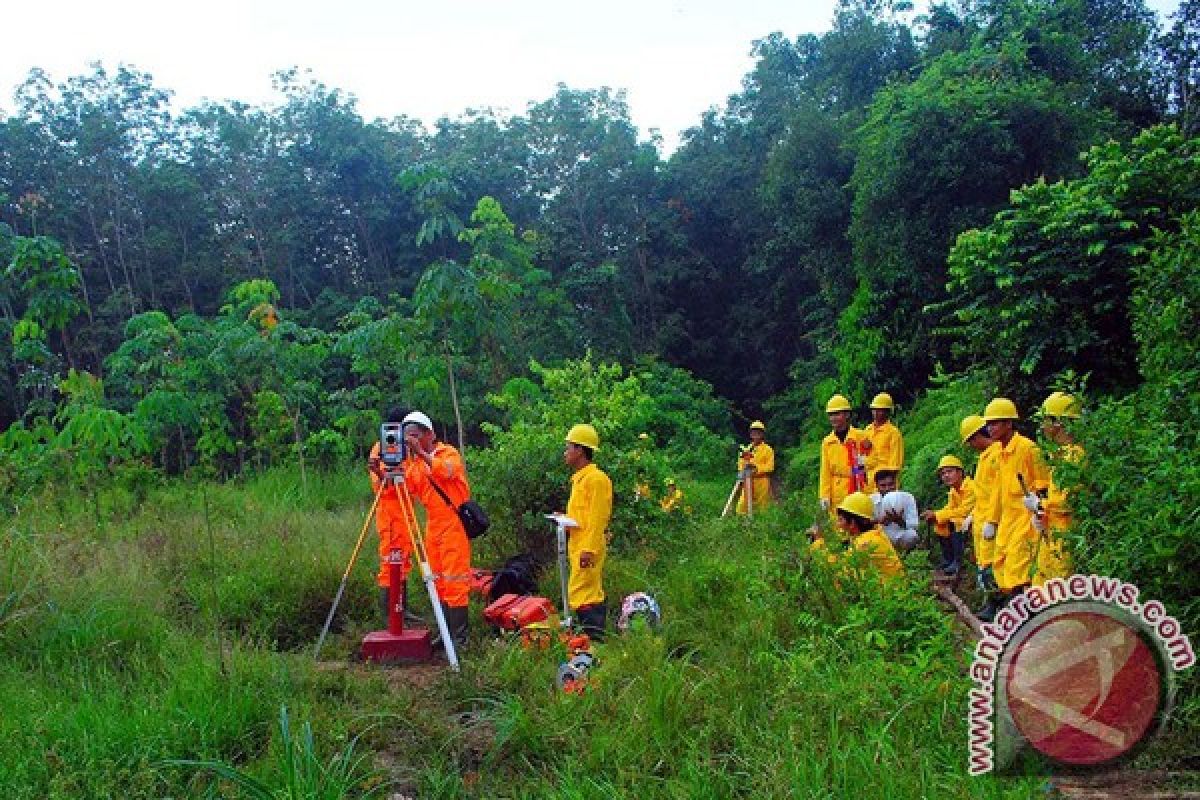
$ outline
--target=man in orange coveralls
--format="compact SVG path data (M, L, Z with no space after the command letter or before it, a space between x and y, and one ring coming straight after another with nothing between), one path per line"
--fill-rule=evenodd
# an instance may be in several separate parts
M399 557L406 580L409 570L411 543L404 513L399 499L389 482L379 500L375 518L376 529L379 535L379 547L380 567L377 577L379 592L379 602L385 625L387 624L389 597L389 561L394 552ZM369 455L368 468L373 493L378 493L385 478L386 471L381 459L381 443L376 441ZM385 423L400 424L404 417L404 411L398 408L391 408L386 414ZM407 579L404 584L403 599L406 624L416 624L422 621L408 613ZM400 442L394 444L397 454L401 451Z
M404 476L409 493L425 508L427 521L425 544L438 595L450 634L457 648L465 646L469 629L468 614L468 599L470 575L470 544L456 509L471 496L463 459L454 447L438 441L430 417L419 411L413 411L402 418L406 449ZM402 520L388 530L398 532L405 539L404 551L410 550L407 529ZM380 509L381 553L384 546L383 503L381 498Z

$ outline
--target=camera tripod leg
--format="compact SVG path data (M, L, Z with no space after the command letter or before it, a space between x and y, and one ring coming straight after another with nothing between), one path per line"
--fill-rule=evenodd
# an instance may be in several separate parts
M333 620L337 608L343 596L349 576L358 558L368 530L370 523L374 516L386 486L384 482L380 482L380 486L376 493L370 509L367 514L361 531L348 564L343 574L342 578L318 640L314 649L314 660L318 660L320 652Z

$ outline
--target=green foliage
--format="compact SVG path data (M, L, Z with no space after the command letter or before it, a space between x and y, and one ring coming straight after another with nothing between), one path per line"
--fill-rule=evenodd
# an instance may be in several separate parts
M1079 488L1070 497L1076 512L1077 530L1072 542L1084 567L1106 574L1118 575L1137 584L1145 596L1162 600L1193 628L1200 622L1200 581L1193 566L1200 561L1195 532L1195 507L1179 498L1193 497L1200 489L1200 425L1190 410L1200 403L1200 363L1197 354L1200 284L1195 266L1200 255L1200 214L1184 214L1175 233L1157 233L1148 244L1150 253L1133 271L1134 294L1132 301L1139 364L1145 383L1129 396L1101 401L1073 430L1088 454L1083 465L1060 464L1055 479Z
M1196 140L1185 139L1175 128L1159 127L1144 131L1127 146L1112 142L1091 149L1084 158L1088 174L1075 180L1051 183L1040 181L1012 193L1011 207L999 213L989 227L961 234L950 258L951 300L937 308L952 313L958 324L947 324L944 333L954 339L956 353L968 363L982 362L1022 392L1067 368L1091 373L1099 388L1128 387L1135 376L1135 347L1129 302L1133 275L1147 259L1155 232L1178 230L1180 215L1200 205L1200 164Z
M298 733L293 733L286 706L281 706L279 721L279 742L277 746L277 781L268 783L225 763L213 761L171 760L164 762L163 766L208 772L230 783L252 800L338 800L373 797L389 789L389 785L378 778L378 770L369 764L367 755L356 753L358 738L352 740L326 763L318 753L311 723L306 721ZM363 786L372 787L364 792Z
M904 370L929 375L935 362L946 355L945 345L929 335L942 321L922 309L945 296L946 256L958 232L983 222L1003 204L1010 190L1044 175L1060 175L1069 170L1078 151L1105 130L1105 115L1071 101L1071 91L1036 72L1022 48L1008 46L999 52L978 47L965 52L944 54L928 65L912 83L891 85L876 95L867 119L857 133L857 155L852 183L855 193L851 229L856 275L870 292L866 314L853 304L843 315L843 327L870 328L881 338L879 352L859 379L874 384ZM841 347L850 351L857 345L853 338Z
M320 469L331 470L337 467L347 464L353 454L353 448L349 439L337 431L326 428L313 433L304 441L303 450L305 458Z
M615 364L596 363L589 357L552 368L533 363L531 369L536 380L514 379L489 401L503 413L506 425L486 425L492 446L472 453L471 466L475 492L486 502L502 535L512 535L517 546L545 554L550 540L542 514L566 508L570 475L562 463L563 438L571 425L586 421L596 427L602 439L595 460L614 482L613 542L620 547L641 539L662 519L657 503L637 500L636 484L645 481L657 496L666 477L681 470L709 470L728 466L737 455L734 447L723 442L719 432L728 424L727 409L713 397L710 388L681 372L655 363L628 371ZM638 437L643 432L651 437L648 444Z

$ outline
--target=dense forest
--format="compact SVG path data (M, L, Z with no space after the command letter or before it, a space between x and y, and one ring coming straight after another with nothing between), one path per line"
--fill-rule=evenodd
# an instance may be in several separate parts
M1170 123L1187 139L1195 131L1196 5L1188 2L1162 24L1137 0L941 3L917 19L880 2L844 2L824 35L767 36L753 44L757 64L723 109L707 112L668 159L634 127L620 91L566 88L512 116L481 109L426 129L410 118L364 121L353 98L292 68L276 75L280 102L263 108L230 101L176 111L167 90L133 67L100 68L57 84L36 68L16 91L16 112L0 124L0 255L4 261L1 425L46 414L68 368L117 378L122 350L153 334L147 312L161 311L180 336L229 305L232 286L258 278L274 284L260 299L279 306L289 342L340 334L407 319L408 359L447 358L460 370L460 395L474 399L531 356L549 360L586 351L623 360L650 354L694 372L750 416L768 410L790 422L819 406L809 398L818 381L856 394L882 384L907 401L937 372L987 366L1032 388L1069 365L1104 388L1129 386L1133 351L1127 293L1128 247L1096 252L1111 228L1083 229L1029 281L1045 294L1071 295L1049 310L1072 325L1020 331L1003 364L981 340L981 283L1006 296L1029 293L994 274L1004 256L968 240L950 257L960 233L989 225L1020 186L1034 193L1012 224L1022 231L1090 169L1080 154L1093 147L1122 146L1151 125ZM1177 225L1195 187L1156 185L1129 201L1145 211L1132 230L1113 222L1125 246ZM121 411L138 399L117 379L108 388ZM320 430L328 421L305 415L303 430ZM1047 309L1030 307L1020 320L1044 318ZM1083 285L1102 299L1067 291ZM467 357L478 341L487 357Z

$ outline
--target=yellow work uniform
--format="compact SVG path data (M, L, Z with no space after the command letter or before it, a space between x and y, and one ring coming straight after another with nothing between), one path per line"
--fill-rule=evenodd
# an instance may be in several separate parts
M853 549L867 553L871 564L881 575L885 583L904 574L904 567L888 537L878 526L855 537L853 541Z
M1033 583L1038 586L1054 578L1065 578L1073 574L1073 565L1062 534L1072 523L1072 514L1068 499L1068 490L1058 485L1054 479L1053 470L1049 470L1049 484L1046 497L1042 503L1046 528L1042 533L1037 552ZM1063 447L1058 454L1061 460L1071 463L1080 463L1084 456L1083 448L1074 444Z
M851 547L855 550L865 552L870 565L878 571L885 583L903 575L905 571L903 564L889 538L878 526L854 537ZM824 541L818 538L812 545L816 550L827 550ZM830 564L835 564L842 559L831 553L827 557Z
M613 498L612 483L608 476L594 464L590 463L571 475L571 491L566 514L578 523L580 527L570 528L568 540L568 558L570 566L568 601L572 610L600 603L605 600L602 577L607 545L606 533L612 510ZM593 553L593 564L585 569L580 564L580 555L584 552Z
M682 508L684 499L684 495L680 489L677 488L672 491L667 493L660 502L660 506L663 511L669 513Z
M870 424L863 432L866 440L871 442L871 448L866 457L867 487L865 493L870 494L876 491L874 476L876 471L884 466L902 467L904 462L904 439L898 428L890 420L881 425ZM897 488L901 477L897 474Z
M1036 444L1021 434L1014 433L1007 445L1000 445L997 455L997 479L988 510L984 509L982 519L976 514L976 524L991 522L999 524L994 542L993 571L999 588L1004 592L1030 582L1034 552L1038 537L1029 512L1024 505L1020 478L1023 478L1027 489L1034 492L1047 488L1046 471Z
M850 426L843 442L833 431L825 437L821 444L821 450L818 498L828 500L831 519L836 523L836 510L838 506L847 495L865 488L851 485L854 478L851 461L851 450L856 457L865 434L859 429Z
M981 509L991 509L992 498L998 479L998 455L1001 447L997 441L980 453L976 467L974 480L975 506L972 528L974 551L977 566L981 569L992 565L996 540L985 540L982 535L983 522L987 522L982 517Z
M766 508L771 502L770 481L775 466L773 449L766 442L753 446L738 459L738 467L739 471L748 464L753 464L755 468L752 479L753 499L753 504L756 511ZM738 502L737 513L742 514L747 513L746 499L743 493Z
M935 512L935 531L939 537L948 537L951 533L951 523L955 531L962 531L966 517L972 513L976 504L976 497L974 481L969 477L964 476L959 488L949 487L947 503L943 508Z

